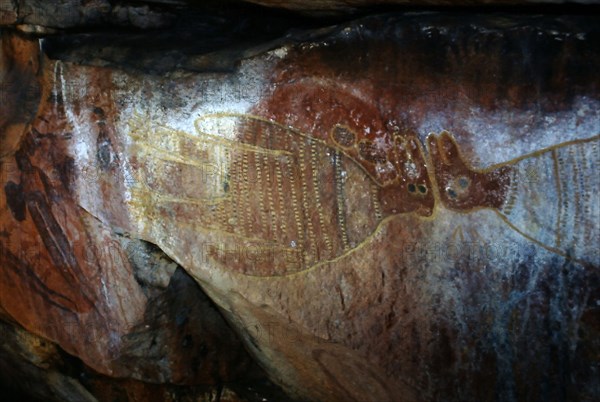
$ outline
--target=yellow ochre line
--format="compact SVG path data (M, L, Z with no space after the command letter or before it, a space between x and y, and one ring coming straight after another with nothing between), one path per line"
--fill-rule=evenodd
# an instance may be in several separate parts
M278 154L293 155L292 152L280 150L270 150L255 146L233 142L204 132L200 128L200 123L210 118L219 118L230 117L255 120L274 125L282 129L321 144L327 148L334 149L323 140L305 134L293 128L284 126L277 122L257 116L233 113L218 113L205 115L195 121L195 125L197 132L220 144L229 144L235 148L249 149L255 152L270 154ZM303 270L287 274L267 276L240 274L236 273L238 275L262 279L288 277L308 273L325 264L335 262L362 248L378 234L382 226L390 220L402 215L414 215L413 212L391 215L381 220L374 231L355 247L332 259L321 261ZM574 144L580 144L599 140L600 134L590 138L573 140L547 147L502 163L496 164L483 169L476 169L466 160L462 158L461 150L457 145L457 151L464 164L471 170L477 172L488 172L503 166L513 165L524 159L541 156L542 154ZM434 210L431 216L427 217L418 216L420 220L434 220L437 213L440 196L430 152L422 153L426 155L426 166L436 201ZM546 245L523 232L514 225L501 213L495 209L492 209L509 227L530 241L556 254L570 258L559 249ZM376 185L381 186L378 180L374 177L352 156L340 150L346 157L355 162L358 166ZM221 233L226 236L240 237L248 241L253 239L245 236L240 236L234 233L224 232L215 228L208 230L213 233ZM184 135L198 141L204 140L185 132L173 131L179 135ZM478 207L465 211L456 211L463 213L476 211L482 209L490 209L483 207ZM455 139L450 135L450 140L456 145ZM419 149L423 149L421 143L417 142ZM264 239L257 239L253 241L264 242ZM195 228L198 226L189 225Z
M319 180L317 176L318 171L317 160L317 149L314 141L310 143L310 162L311 170L314 201L315 201L315 208L317 211L320 229L324 239L327 248L330 254L333 254L333 246L332 242L329 237L325 224L325 219L323 213L322 203L321 202Z
M207 235L216 235L222 237L232 237L243 241L261 244L270 243L262 238L256 238L232 232L225 231L222 227L214 226L203 226L188 222L177 221L175 225L179 228L186 228L200 234ZM146 213L133 208L133 212L141 216L152 215L158 215L147 212ZM172 221L175 219L163 219L158 223L163 227L168 226L163 222L168 221ZM295 249L284 245L280 245L282 250L293 250ZM135 204L137 203L129 201L128 204ZM298 251L301 251L301 248L297 248ZM152 225L144 225L147 227ZM149 205L142 205L147 207ZM272 244L278 244L277 242Z
M202 198L200 197L177 197L165 195L162 193L148 189L141 189L138 187L132 190L132 194L149 194L159 202L183 203L194 204L198 205L205 206L213 204L220 203L231 200L231 196L211 197Z
M549 246L527 234L518 228L506 218L503 214L496 210L493 211L512 229L530 241L551 252L568 259L569 260L583 265L584 261L573 257L568 255L560 249L550 246Z
M229 148L257 153L277 156L282 155L292 155L292 152L281 150L277 150L267 149L249 144L239 142L201 131L197 129L199 136L190 134L184 131L172 129L173 128L164 127L165 130L176 136L185 137L198 144L203 144L208 145L215 144ZM143 139L150 139L149 135L138 132L138 130L133 130L129 134L134 140ZM152 130L152 126L150 126L148 130ZM170 152L167 150L162 150L165 152Z
M234 113L215 113L211 114L207 114L200 117L196 120L196 128L199 134L204 135L210 135L200 130L197 123L202 120L206 120L212 118L236 118L253 120L273 125L285 131L287 131L311 141L314 141L331 150L335 150L332 146L322 139L314 137L304 133L299 130L292 127L285 126L279 122L250 114ZM343 149L340 149L340 152L350 159L372 180L380 187L385 186L375 177L358 161L350 154Z
M455 138L444 130L442 133L447 133L457 150L459 157L467 168L472 171L479 173L487 173L504 166L513 165L525 159L541 156L542 154L571 145L592 142L600 139L600 134L594 136L589 138L572 140L546 147L518 157L511 159L507 161L488 166L488 167L481 169L476 168L468 162L468 158L464 158L461 149L456 142ZM431 154L428 146L428 154Z
M203 168L214 167L214 165L208 160L205 162L198 162L191 158L185 158L175 155L174 155L163 149L146 143L142 141L139 141L134 144L134 146L140 148L145 151L150 155L157 155L157 159L174 162L181 164Z
M285 274L275 275L255 275L243 274L235 272L232 272L232 274L250 278L261 279L276 279L294 277L307 274L324 265L336 262L361 249L377 235L381 227L389 221L403 215L407 215L405 214L391 215L380 221L375 230L362 241L353 248L346 251L333 259L323 260L305 269Z
M555 178L555 183L557 191L557 195L558 205L557 212L556 235L556 246L559 247L561 246L561 233L562 207L562 191L560 179L560 173L558 157L555 148L551 151L553 162L553 167Z

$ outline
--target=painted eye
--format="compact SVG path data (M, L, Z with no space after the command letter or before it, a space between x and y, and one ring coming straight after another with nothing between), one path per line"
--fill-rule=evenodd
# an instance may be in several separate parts
M450 181L449 186L445 188L446 193L450 199L461 199L469 194L469 189L471 182L469 178L465 176L460 176Z
M409 183L407 186L408 191L413 194L416 194L423 195L427 194L428 190L426 186L422 184L416 185L413 183Z
M458 186L462 189L466 189L470 184L470 180L466 177L464 176L462 176L458 178L457 181Z

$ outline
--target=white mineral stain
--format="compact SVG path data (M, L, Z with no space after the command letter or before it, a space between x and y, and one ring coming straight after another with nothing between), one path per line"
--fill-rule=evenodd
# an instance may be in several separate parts
M468 113L462 113L458 114L453 110L432 112L423 119L418 129L423 142L426 138L426 134L431 132L438 133L452 125L456 126L461 125L469 134L469 146L475 154L475 158L470 162L477 167L482 167L505 162L520 156L560 143L572 140L589 138L600 133L600 101L583 97L579 97L574 100L571 109L536 117L533 121L524 119L530 117L511 109L503 109L493 113L477 107L471 107ZM458 123L455 119L462 119Z
M57 74L60 81L60 88L62 96L64 110L68 121L73 128L73 136L76 140L74 147L75 155L78 156L84 160L88 160L90 156L90 149L87 140L87 132L73 111L66 80L64 74L64 69L61 61L56 61L54 72L55 75L54 80L56 85L57 78ZM84 82L72 83L75 88L82 87L87 88ZM55 91L55 113L57 105L58 95Z
M287 56L288 51L286 47L281 47L269 52L269 55L274 56L281 59Z

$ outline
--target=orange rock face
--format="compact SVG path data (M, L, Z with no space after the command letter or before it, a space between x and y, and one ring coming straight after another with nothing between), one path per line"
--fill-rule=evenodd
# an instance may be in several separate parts
M185 374L202 347L184 355L173 344L169 369L145 360L137 344L148 341L144 326L150 316L167 321L181 309L156 308L138 278L168 284L169 294L178 292L184 269L212 299L270 377L296 397L326 401L539 400L559 394L566 399L583 399L597 392L593 358L598 350L596 294L599 286L600 148L600 87L593 66L600 56L592 44L599 35L590 18L566 18L557 22L533 18L470 17L468 25L436 15L374 17L284 43L241 60L233 73L175 72L160 76L45 59L29 76L39 91L39 104L29 118L9 124L21 124L14 147L3 154L3 260L1 304L6 313L29 330L52 340L104 374L190 384L205 377ZM143 241L154 245L181 267L175 275L167 262L139 263L150 251L131 246ZM225 363L211 359L212 371L233 379L238 372L230 365L236 359L223 348ZM48 322L65 322L70 316L77 333L51 332ZM20 256L18 250L40 250L34 259ZM183 305L200 296L189 290ZM186 319L201 320L201 308Z
M82 359L89 372L150 382L185 385L214 385L242 378L261 378L261 372L251 361L239 341L194 281L171 261L162 257L147 244L118 235L78 205L74 177L77 170L69 149L74 139L74 128L66 113L63 96L52 89L61 83L47 81L49 60L39 53L39 43L3 33L2 40L3 82L0 127L2 193L0 197L0 316L36 335L59 345L62 350ZM110 139L111 128L102 121L102 109L96 108L94 126L98 132L100 146ZM15 370L16 380L38 382L41 386L31 390L37 398L43 397L38 388L43 388L44 376ZM100 151L97 160L104 168L110 168L111 161ZM2 355L9 361L23 352L6 349ZM141 394L146 392L145 384L131 381ZM74 393L68 400L79 400L90 395ZM60 367L60 356L48 359ZM95 378L89 381L99 381L98 392L102 387L103 379Z

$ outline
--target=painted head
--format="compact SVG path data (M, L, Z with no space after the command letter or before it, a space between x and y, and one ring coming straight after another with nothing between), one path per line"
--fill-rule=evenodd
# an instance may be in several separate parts
M324 141L330 146L340 151L355 161L371 178L377 187L377 192L383 216L397 214L412 213L426 217L432 214L435 202L422 145L415 133L402 128L382 110L377 98L356 88L352 88L334 81L310 79L306 78L277 86L253 112Z

